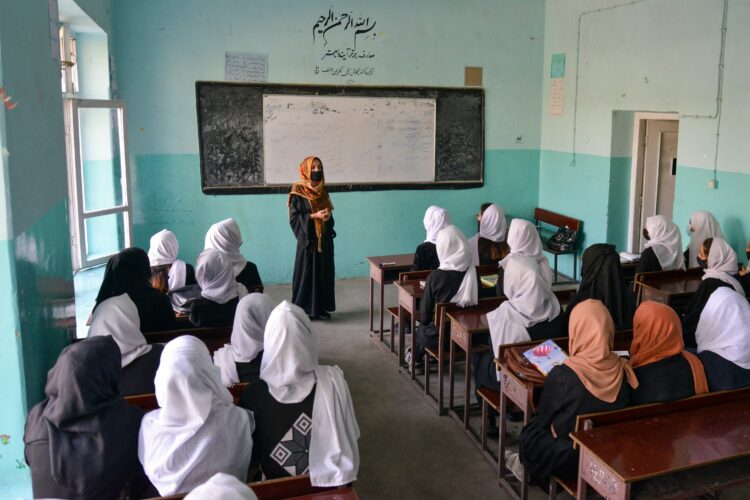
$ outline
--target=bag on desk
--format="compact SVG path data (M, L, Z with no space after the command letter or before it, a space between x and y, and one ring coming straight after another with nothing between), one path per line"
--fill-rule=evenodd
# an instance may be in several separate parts
M568 252L574 250L577 237L577 231L573 230L566 226L557 229L559 230L548 240L547 247L551 250L557 252Z
M510 370L517 375L531 382L539 384L543 384L546 377L541 374L523 355L523 351L518 349L510 348L505 351L505 356L507 365Z

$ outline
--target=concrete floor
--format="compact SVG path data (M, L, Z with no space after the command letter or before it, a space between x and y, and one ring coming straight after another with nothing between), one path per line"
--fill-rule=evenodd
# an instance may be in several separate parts
M454 420L446 416L440 418L415 385L397 371L395 356L382 350L368 333L368 279L354 279L337 281L337 311L329 321L312 323L317 340L321 364L337 364L344 371L352 396L361 433L359 443L361 462L356 490L362 499L443 499L510 498L506 491L498 486L495 470ZM290 285L268 287L267 291L276 301L291 298ZM393 287L387 287L386 304L391 305L397 303ZM542 491L534 488L529 496L533 500L544 498Z

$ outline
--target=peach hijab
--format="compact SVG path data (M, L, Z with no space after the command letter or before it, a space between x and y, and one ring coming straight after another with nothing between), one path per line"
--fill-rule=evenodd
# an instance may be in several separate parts
M291 205L291 196L296 195L308 200L310 204L312 213L328 208L332 212L333 206L330 200L325 184L325 174L319 183L314 186L311 180L311 174L313 161L317 159L322 164L319 158L312 156L307 156L301 163L299 167L300 180L293 185L290 191L288 199L287 206ZM318 242L317 247L318 253L322 253L322 239L325 229L325 222L319 219L314 219L314 223Z
M673 356L682 355L690 365L694 381L695 394L703 394L708 392L708 385L703 365L697 356L684 350L681 322L676 312L670 306L652 301L644 301L637 309L634 318L633 339L630 351L630 364L634 368L656 362Z
M613 352L615 327L609 312L601 301L590 299L576 305L570 316L570 357L563 362L574 371L587 390L600 400L611 403L616 400L625 374L631 388L638 388L638 381L630 365Z

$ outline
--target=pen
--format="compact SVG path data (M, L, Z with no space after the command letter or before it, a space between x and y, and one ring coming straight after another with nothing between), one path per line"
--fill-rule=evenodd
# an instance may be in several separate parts
M395 262L385 262L380 264L382 265L380 266L385 266L394 265L397 263Z

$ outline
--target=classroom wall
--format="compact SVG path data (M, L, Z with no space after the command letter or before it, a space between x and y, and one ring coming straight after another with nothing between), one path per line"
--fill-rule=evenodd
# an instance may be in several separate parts
M614 0L561 0L546 3L546 15L539 201L543 207L584 219L585 245L608 240L624 250L629 216L632 127L632 111L677 112L683 115L711 115L715 114L723 0L645 0L628 3ZM750 144L745 137L750 126L750 95L746 92L750 69L745 60L750 46L750 0L730 0L729 5L723 111L718 168L719 189L710 191L716 135L716 119L681 117L674 219L680 228L686 227L691 211L709 209L719 218L731 244L740 252L750 231L746 217L748 206L746 194L750 188ZM552 54L566 53L564 116L550 116L551 84L550 69ZM574 122L577 49L580 57L577 118ZM581 20L581 45L577 48L579 16ZM573 145L574 126L576 130L575 149ZM621 3L633 4L610 8Z
M483 201L499 202L511 216L530 217L538 199L541 72L544 23L544 1L474 0L462 3L459 10L452 1L417 0L406 4L392 0L379 2L353 1L339 7L376 21L375 36L366 46L376 55L370 62L375 74L350 80L313 71L321 65L321 47L312 43L312 25L331 8L330 2L227 0L209 3L198 0L131 1L114 3L115 51L120 96L127 102L129 144L134 214L135 244L147 247L151 235L164 227L173 230L181 242L181 257L191 262L202 249L205 232L212 223L230 215L239 221L245 239L244 254L257 264L265 282L290 282L295 242L287 223L286 195L208 196L201 194L194 81L199 80L224 80L224 57L226 50L269 54L269 81L281 83L463 86L465 66L483 66L486 95L486 180L484 188L468 190L400 191L333 193L336 225L336 264L338 277L366 276L365 256L413 251L423 238L422 217L427 205L439 204L449 209L455 223L470 236L476 228L473 216Z

